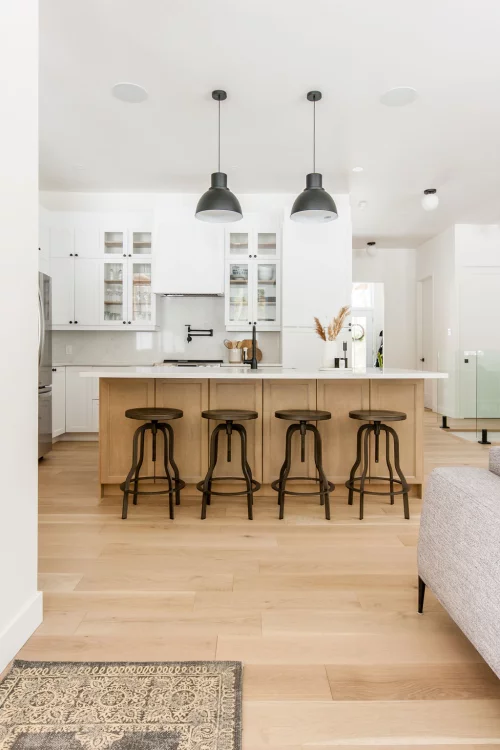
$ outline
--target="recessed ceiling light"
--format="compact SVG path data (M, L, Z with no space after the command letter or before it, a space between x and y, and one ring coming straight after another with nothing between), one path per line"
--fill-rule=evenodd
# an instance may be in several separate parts
M364 168L360 166L357 166L352 168L352 172L359 173L364 171Z
M73 165L73 168L77 170L81 170L84 169L84 165L79 163Z
M360 200L358 203L358 207L360 210L364 210L365 209L367 205L367 201L365 200Z
M137 84L128 82L122 82L115 84L112 88L112 93L114 97L122 101L135 104L144 102L148 97L148 92L141 86Z
M409 87L402 86L393 88L385 92L380 98L381 103L387 106L396 107L400 107L408 105L414 102L418 95L416 89Z

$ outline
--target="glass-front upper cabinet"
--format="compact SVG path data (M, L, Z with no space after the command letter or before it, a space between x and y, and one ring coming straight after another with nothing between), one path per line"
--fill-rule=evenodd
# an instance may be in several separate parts
M248 256L250 251L250 231L227 231L227 254L230 256Z
M100 314L101 324L108 325L122 325L127 324L126 287L127 279L127 266L126 261L111 261L105 260L102 265L101 280L100 306L101 310Z
M256 240L257 254L259 258L266 257L274 258L277 256L278 240L277 232L264 232L256 231Z
M105 230L101 232L103 254L107 256L118 256L125 257L127 253L127 248L126 231L117 231Z
M152 252L152 233L149 231L134 231L131 232L129 247L129 256L151 256Z
M243 326L248 327L251 316L250 298L249 294L250 290L250 267L248 262L237 263L232 262L227 264L226 269L226 289L229 291L226 294L226 319L229 325L241 324Z
M256 295L254 311L254 320L258 325L273 326L279 324L280 301L279 296L280 289L279 278L279 274L280 268L278 262L257 262L255 268L255 283Z
M128 319L132 324L154 324L153 315L154 296L152 292L151 274L152 268L151 262L139 262L135 261L131 263L131 272L129 276L129 312Z

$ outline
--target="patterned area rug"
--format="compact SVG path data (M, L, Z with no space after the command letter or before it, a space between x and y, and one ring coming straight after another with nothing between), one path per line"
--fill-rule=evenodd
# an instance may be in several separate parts
M16 661L0 686L0 750L153 750L241 750L241 688L242 668L239 662L92 663L33 662Z

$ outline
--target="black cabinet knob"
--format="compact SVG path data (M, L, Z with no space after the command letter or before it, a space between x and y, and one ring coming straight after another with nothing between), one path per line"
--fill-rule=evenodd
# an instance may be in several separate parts
M75 320L74 323L77 324L78 324L78 321Z
M73 253L68 254L71 256L69 257L73 257Z
M71 324L74 322L70 320L69 323Z
M126 257L126 255L127 254L123 253L123 257Z
M131 324L131 321L128 321L128 324Z
M130 253L128 257L132 257L132 253L131 255Z
M126 323L126 321L123 321L124 326Z
M52 368L52 372L56 372L57 371L56 368Z
M78 255L79 254L75 253L75 257L78 257Z

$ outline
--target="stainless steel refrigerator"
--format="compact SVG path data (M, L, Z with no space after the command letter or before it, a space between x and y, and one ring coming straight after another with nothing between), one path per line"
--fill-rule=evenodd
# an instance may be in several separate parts
M38 360L39 366L38 389L38 455L40 459L52 449L52 356L51 309L52 305L51 296L51 279L47 274L39 273L38 306Z

